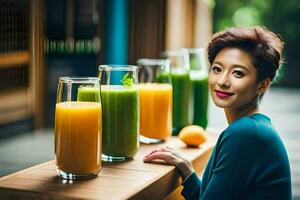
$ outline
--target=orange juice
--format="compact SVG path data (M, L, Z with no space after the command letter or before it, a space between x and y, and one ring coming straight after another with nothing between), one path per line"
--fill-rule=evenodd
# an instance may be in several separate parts
M149 138L158 139L164 140L171 136L172 130L172 87L170 84L156 83L143 83L139 84L140 106L140 131L141 135Z
M102 124L102 111L101 104L96 102L62 102L56 104L55 121L55 151L56 161L58 169L66 173L83 174L97 174L101 168L101 160Z

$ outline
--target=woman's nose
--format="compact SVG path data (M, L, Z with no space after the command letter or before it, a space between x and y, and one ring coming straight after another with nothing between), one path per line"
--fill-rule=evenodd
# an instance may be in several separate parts
M223 74L222 77L221 75L218 81L218 85L221 87L230 87L230 80L227 74Z

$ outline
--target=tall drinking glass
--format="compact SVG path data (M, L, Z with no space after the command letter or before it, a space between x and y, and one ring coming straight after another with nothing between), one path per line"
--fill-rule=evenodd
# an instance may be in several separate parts
M83 78L61 77L58 84L55 114L55 152L56 166L59 176L65 179L84 179L96 176L101 168L102 117L102 110L100 96L100 83L99 78Z
M192 99L191 108L192 122L194 125L198 125L204 127L202 128L206 128L207 124L208 99L208 73L207 62L204 49L200 48L197 48L193 49L188 49L189 54L190 66L190 77L192 88Z
M182 49L178 51L168 51L162 52L162 57L170 60L171 64L171 75L173 90L173 135L178 135L179 131L185 126L189 125L189 105L191 89L191 86L189 78L189 64L188 53L186 49Z
M171 136L172 132L172 89L170 73L170 61L163 59L139 59L137 62L139 69L139 84L140 106L140 141L146 143L156 143L161 142L167 139Z
M139 99L137 83L138 83L137 72L137 66L104 65L100 65L99 70L99 76L102 82L101 91L103 110L103 151L102 160L110 162L117 161L121 161L133 158L137 151L139 146Z

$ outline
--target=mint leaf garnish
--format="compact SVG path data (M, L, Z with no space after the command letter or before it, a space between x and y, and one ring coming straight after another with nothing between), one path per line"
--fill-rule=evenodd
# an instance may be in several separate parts
M127 73L123 76L123 79L121 81L124 86L132 86L133 84L133 78L131 74Z

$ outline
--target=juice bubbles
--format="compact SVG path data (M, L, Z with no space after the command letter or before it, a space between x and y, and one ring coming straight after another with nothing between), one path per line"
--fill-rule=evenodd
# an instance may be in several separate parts
M139 84L140 106L140 131L141 135L145 136L145 137L154 139L165 140L172 135L172 87L170 84L158 83L143 83Z
M101 92L103 108L103 155L107 157L106 159L118 160L123 160L127 158L131 158L135 155L138 150L139 144L139 101L138 90L136 86L107 85L101 87Z
M101 149L102 127L102 113L101 104L97 102L78 102L72 101L70 102L62 102L56 104L55 119L55 152L57 168L62 172L59 173L74 174L79 177L85 175L95 175L101 170Z

